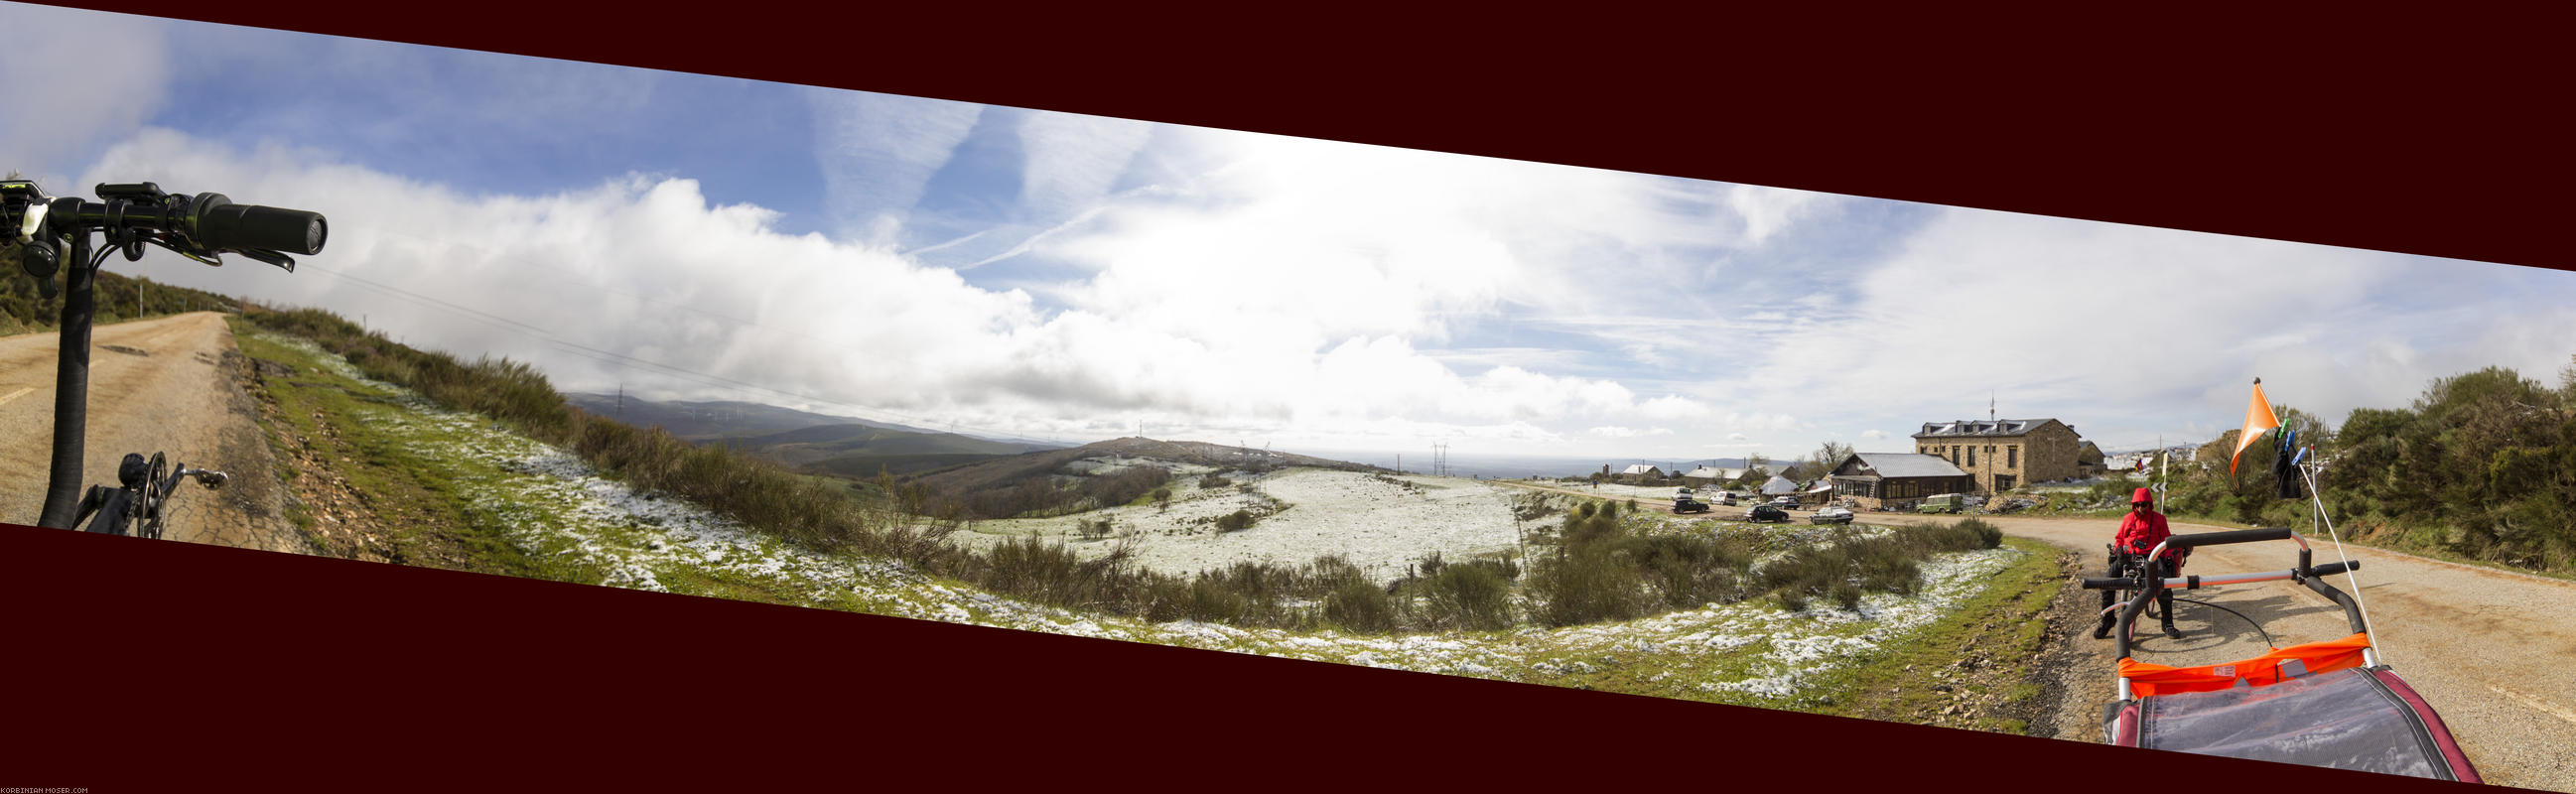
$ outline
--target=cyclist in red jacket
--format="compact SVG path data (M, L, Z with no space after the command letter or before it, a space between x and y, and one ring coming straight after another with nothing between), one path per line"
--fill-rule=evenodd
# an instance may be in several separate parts
M2114 545L2133 559L2142 559L2171 535L2165 517L2154 510L2154 497L2151 489L2142 487L2134 491L2131 512L2125 515L2114 539ZM2170 638L2178 639L2183 635L2173 624L2172 590L2164 588L2157 596L2163 632ZM2183 562L2169 549L2157 561L2155 577L2177 576ZM2116 615L2106 611L2093 635L2105 639L2116 624ZM2115 551L2109 575L2115 577L2127 575L2119 555ZM2115 604L2115 593L2105 589L2102 594L2102 607L2107 610Z

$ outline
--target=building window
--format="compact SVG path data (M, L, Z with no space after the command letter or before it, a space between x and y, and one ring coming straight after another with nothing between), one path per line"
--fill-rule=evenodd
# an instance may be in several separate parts
M2008 457L2007 467L2018 467L2017 445L2006 446Z
M1967 466L1972 467L1976 466L1976 450L1973 446L1967 449Z

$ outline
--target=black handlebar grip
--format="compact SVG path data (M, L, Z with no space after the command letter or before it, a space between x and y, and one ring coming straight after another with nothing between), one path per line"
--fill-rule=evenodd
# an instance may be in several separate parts
M2360 560L2352 560L2315 565L2310 575L2320 577L2343 573L2350 570L2356 570L2362 565Z
M2181 535L2172 535L2164 542L2168 549L2180 549L2205 546L2287 539L2292 538L2292 531L2287 528L2263 528L2255 529Z
M327 239L327 224L321 213L256 205L236 205L220 194L209 193L199 196L195 210L193 236L199 244L210 250L264 249L304 255L319 254Z
M2126 578L2084 578L2081 583L2081 588L2097 590L2108 589L2123 589L2134 585L2133 580Z

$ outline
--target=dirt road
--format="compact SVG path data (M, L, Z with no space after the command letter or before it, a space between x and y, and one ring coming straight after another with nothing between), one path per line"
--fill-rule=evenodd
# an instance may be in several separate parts
M234 377L240 356L222 314L202 312L96 327L93 332L83 473L86 484L115 485L117 462L127 453L166 452L173 463L227 472L231 479L223 489L211 491L185 482L174 500L169 539L279 551L302 551L304 543L284 518L282 494L268 446L256 422L257 406ZM43 503L50 463L59 336L43 333L0 338L0 521L35 525Z
M2358 590L2383 659L2433 704L2489 783L2576 792L2576 644L2576 584L2372 549L2346 547L2345 555L2363 562ZM2177 592L2177 596L2243 613L2243 618L2200 604L2177 601L2177 626L2187 634L2179 641L2143 630L2135 652L2140 661L2177 665L2209 664L2256 656L2266 651L2264 630L2274 647L2349 635L2341 609L2315 593L2286 581ZM2058 738L2099 742L2099 727L2090 721L2112 697L2111 644L2080 628L2064 640L2064 648L2099 658L2097 681L2071 681ZM2118 523L2113 519L1987 517L2009 534L2042 540L2097 560ZM2198 549L2184 572L2198 574L2284 570L2295 564L2297 546L2286 540ZM1949 517L1868 513L1862 520L1896 523L1955 520ZM2340 559L2332 542L2321 537L2308 539L2318 563ZM2175 523L2176 533L2223 531L2230 528ZM2349 594L2355 590L2343 575L2329 581Z
M2358 591L2383 662L2392 667L2436 708L2488 783L2576 793L2576 583L2351 546L2340 556L2330 539L2308 538L2318 564L2348 557L2362 562ZM2340 608L2323 597L2286 581L2177 592L2177 627L2186 633L2181 640L2165 639L2149 621L2133 651L2141 661L2184 666L2219 663L2262 655L2268 648L2347 636L2351 632ZM2057 738L2100 743L2099 711L2113 699L2112 642L2091 639L2089 618L2078 614L2042 662L2041 677L2066 684L2056 709ZM2077 553L2098 576L2105 545L2116 530L2118 519L1981 516L2011 535L2040 540ZM2286 570L2296 563L2297 545L2287 540L2198 549L2184 572L2199 575ZM1958 517L1869 512L1859 515L1860 522L1902 524L1955 521ZM2174 522L2178 534L2232 529ZM2329 582L2355 594L2350 578L2338 575ZM1740 517L1743 508L1718 508L1711 516ZM1538 489L1591 497L1581 489L1534 487ZM2095 591L2084 591L2086 613L2099 602Z

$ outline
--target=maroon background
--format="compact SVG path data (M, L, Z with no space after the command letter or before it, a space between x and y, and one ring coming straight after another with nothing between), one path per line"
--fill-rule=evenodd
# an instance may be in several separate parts
M1596 784L1640 778L1854 785L2147 786L2219 780L2248 785L2419 785L2403 779L1921 727L33 529L0 526L0 784L120 790L705 787L729 790L1023 782L1293 787ZM2571 174L2556 69L2539 69L2541 20L2191 20L1939 17L1877 20L1878 31L1850 31L1861 11L1827 17L1429 18L1308 4L1250 11L1179 10L1148 26L1076 12L868 10L837 18L747 5L565 8L474 0L423 5L88 3L168 16L1433 149L2562 268L2571 267L2557 192Z

